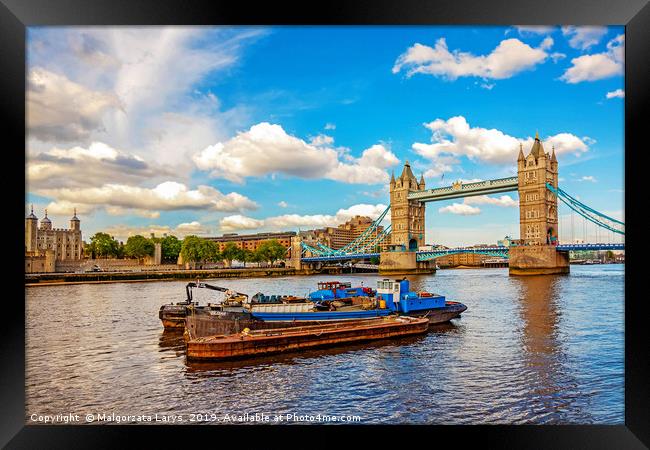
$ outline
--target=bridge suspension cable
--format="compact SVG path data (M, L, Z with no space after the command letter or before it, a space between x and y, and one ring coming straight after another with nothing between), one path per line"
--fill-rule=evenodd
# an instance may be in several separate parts
M551 184L546 183L547 188L552 192L565 204L579 215L593 223L614 233L625 235L624 227L625 225L623 222L608 216L589 207L571 196L560 188L554 188Z
M308 251L317 256L337 256L362 253L374 247L380 243L390 234L391 226L389 225L380 232L376 232L377 228L384 219L390 210L390 204L387 207L369 227L359 236L351 242L339 249L334 249L320 242L316 243L317 248L301 242L303 252Z

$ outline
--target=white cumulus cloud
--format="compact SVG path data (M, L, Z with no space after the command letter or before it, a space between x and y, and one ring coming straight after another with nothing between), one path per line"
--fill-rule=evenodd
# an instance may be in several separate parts
M78 188L50 188L41 190L42 195L56 199L54 203L63 202L70 204L91 205L112 208L108 213L133 212L140 211L139 215L144 215L142 211L149 211L149 217L154 217L156 211L190 210L235 211L246 209L256 209L258 205L247 197L235 192L224 194L210 186L202 185L195 189L190 189L182 183L169 181L160 184L153 188L148 188L119 184L106 184L100 187Z
M224 231L250 230L260 228L264 225L264 221L240 215L233 215L224 218L220 220L219 224L219 228Z
M602 38L607 32L607 27L599 26L563 26L562 31L563 35L568 38L569 45L576 49L584 50L599 43Z
M399 56L392 70L393 74L400 72L403 68L407 68L407 77L419 73L428 74L454 80L460 77L471 76L489 79L502 79L509 78L518 73L532 68L536 65L544 62L548 56L546 51L553 45L553 38L547 37L538 48L534 48L515 38L503 40L498 45L490 54L477 56L470 53L457 50L449 51L445 38L438 39L433 47L417 43L408 48L406 52Z
M329 146L333 141L319 137L317 143L310 143L289 134L279 125L262 122L228 140L207 147L193 157L196 166L201 170L210 171L211 176L242 183L246 177L256 177L279 173L308 179L322 178L351 183L377 184L388 182L388 176L385 169L400 162L396 156L382 145L377 144L363 151L359 159L346 154L343 162L340 158L342 152Z
M477 215L481 213L481 211L478 207L474 207L469 205L465 203L454 203L450 205L437 209L441 213L449 213L459 215Z
M555 27L551 26L542 26L532 25L530 26L520 25L516 27L520 34L523 36L531 34L548 34L554 31Z
M118 150L102 142L94 142L85 147L58 148L54 147L47 151L27 156L27 182L29 189L34 190L47 187L51 188L94 186L110 183L125 183L138 182L155 178L174 175L171 169L161 167L154 163L147 163L137 155Z
M224 217L219 223L220 230L224 232L242 230L283 230L299 228L318 228L332 226L336 226L347 221L356 216L367 216L374 220L378 218L388 205L381 204L358 204L347 208L338 210L335 215L325 214L304 215L294 214L288 214L270 217L263 219L257 219L241 215L235 215ZM390 214L388 214L384 221L390 221Z
M618 98L624 98L625 96L624 90L622 89L617 89L617 90L609 92L607 92L606 97L607 99Z
M27 117L27 128L29 137L44 141L55 141L62 142L77 141L88 138L92 132L103 129L103 115L110 110L118 110L122 108L121 103L117 95L113 92L91 89L70 80L64 75L52 72L40 67L35 67L29 71L27 78L26 107Z
M430 160L435 164L441 156L465 156L473 160L496 164L511 164L516 161L521 143L526 154L535 140L531 137L521 138L511 136L497 129L489 129L478 127L472 127L463 116L456 116L447 120L437 119L432 122L423 124L432 132L431 144L415 143L411 146L416 153ZM549 137L543 141L546 151L550 152L553 145L555 146L556 156L568 153L580 154L589 150L585 140L569 133L560 133Z
M463 202L468 205L486 204L490 205L494 205L502 207L517 207L519 203L508 195L503 195L497 198L495 197L490 197L486 195L481 196L466 197Z
M571 60L572 65L565 72L560 79L568 83L573 84L585 81L594 81L618 75L623 75L624 53L624 47L625 35L620 35L608 42L606 52L580 56Z

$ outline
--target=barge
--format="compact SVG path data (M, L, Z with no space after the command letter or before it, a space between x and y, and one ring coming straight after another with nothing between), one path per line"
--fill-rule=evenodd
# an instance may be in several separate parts
M186 346L186 354L189 361L219 360L250 357L318 347L330 346L420 334L427 331L429 322L426 318L416 318L404 316L392 316L379 318L285 328L258 330L250 330L246 329L239 333L231 335L220 335L194 338L187 341Z
M249 299L247 294L236 292L229 289L197 281L186 284L186 301L163 305L159 308L159 317L166 331L181 331L188 329L199 335L239 332L245 328L260 329L263 322L279 322L266 327L285 327L302 324L295 322L330 320L359 319L388 315L389 311L376 312L370 311L372 305L372 298L368 296L359 296L354 293L374 295L374 291L367 288L353 288L348 284L335 282L330 284L334 289L335 294L327 296L319 289L319 297L312 299L288 295L265 295L259 292ZM192 288L204 288L225 293L224 301L202 305L193 300ZM319 283L319 287L326 285Z
M249 300L247 295L199 282L187 284L188 298L187 302L161 306L159 314L164 325L172 323L178 331L187 331L186 339L215 335L237 333L247 328L251 330L292 327L367 319L397 315L405 315L427 318L431 324L445 323L460 316L467 308L463 303L447 301L444 296L425 292L410 292L408 280L393 280L386 279L378 281L378 288L376 292L365 288L352 288L342 283L334 285L319 284L320 289L306 298L286 296L268 296L258 293ZM192 301L191 289L195 287L207 288L227 293L222 303L201 306Z

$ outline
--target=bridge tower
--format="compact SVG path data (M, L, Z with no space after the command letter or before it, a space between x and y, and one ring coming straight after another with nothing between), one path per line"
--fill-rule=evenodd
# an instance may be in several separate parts
M521 144L517 163L518 169L518 186L520 217L520 241L522 245L511 247L509 251L509 259L510 275L568 273L569 269L568 253L556 251L555 247L558 243L558 218L557 197L545 187L547 182L557 189L558 183L558 162L553 147L551 155L545 151L537 132L534 142L528 155L524 156Z
M416 253L421 245L425 245L425 203L417 200L409 200L407 195L411 192L425 190L425 181L422 174L419 182L415 177L407 160L400 176L397 180L392 174L390 182L391 229L391 241L387 248L382 249L380 257L379 273L383 275L398 274L432 273L434 271L432 262L417 262Z
M394 174L391 176L390 187L391 221L392 228L391 235L391 245L402 245L404 250L413 251L417 251L419 247L425 243L425 204L416 200L408 200L408 192L425 190L425 183L423 175L418 183L407 160L404 165L403 170L399 178L395 181Z

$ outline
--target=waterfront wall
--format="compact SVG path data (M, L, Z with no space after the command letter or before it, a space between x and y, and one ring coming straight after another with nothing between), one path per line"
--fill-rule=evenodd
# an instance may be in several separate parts
M56 272L56 256L54 250L47 250L41 255L25 255L25 273L35 273Z
M303 273L292 268L268 268L256 269L227 269L205 270L178 270L156 271L151 270L134 272L108 273L103 272L85 273L55 273L25 274L25 284L41 284L75 282L99 282L122 281L153 280L190 280L216 278L270 277L275 276L281 276L302 275Z
M65 260L54 260L53 254L48 257L47 251L44 256L25 256L25 273L74 273L90 271L97 265L102 271L111 271L115 270L126 271L170 270L176 270L181 269L177 264L161 264L157 255L140 260L134 259L115 259L117 258L103 259ZM212 269L217 267L204 267Z

